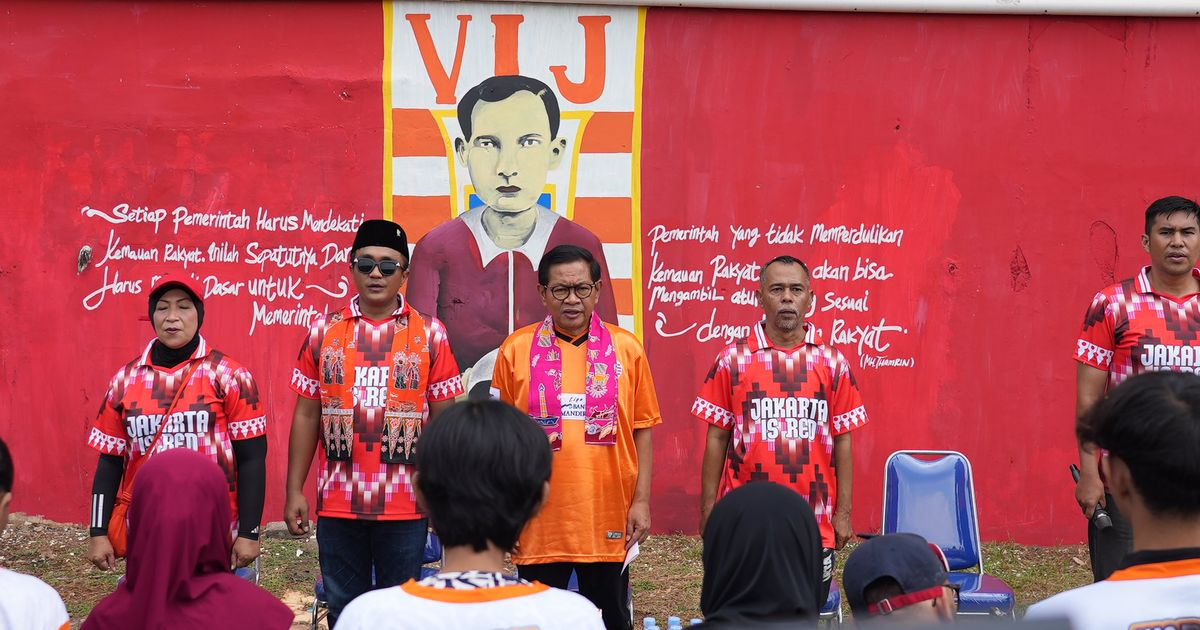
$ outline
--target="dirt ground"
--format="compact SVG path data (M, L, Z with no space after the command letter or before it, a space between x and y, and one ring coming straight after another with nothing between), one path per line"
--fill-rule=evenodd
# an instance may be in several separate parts
M60 591L76 628L96 603L114 589L120 572L106 573L92 568L83 558L86 551L86 532L82 527L57 523L16 513L0 540L0 566L39 577ZM631 569L636 619L651 615L661 619L674 614L686 620L699 615L699 598L702 575L700 539L681 535L653 536L641 546L642 553ZM1091 578L1086 546L1035 547L1006 543L985 543L985 562L988 572L1005 580L1015 590L1020 610L1056 592L1087 584ZM319 572L314 539L296 540L272 530L264 537L260 584L297 612L293 630L309 628L314 582ZM849 553L840 552L837 577L840 581L840 566Z

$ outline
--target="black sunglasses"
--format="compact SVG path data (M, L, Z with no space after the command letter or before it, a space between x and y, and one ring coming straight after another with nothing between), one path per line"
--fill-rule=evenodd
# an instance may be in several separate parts
M356 270L364 275L371 275L377 266L383 276L390 276L394 274L399 270L403 270L407 268L399 262L388 260L378 261L368 258L355 258L352 263Z

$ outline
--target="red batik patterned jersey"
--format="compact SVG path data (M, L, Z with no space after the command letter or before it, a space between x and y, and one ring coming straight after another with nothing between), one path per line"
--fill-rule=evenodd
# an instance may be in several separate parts
M834 347L808 342L790 351L772 346L760 322L749 337L732 342L718 356L693 405L692 413L706 422L732 431L718 498L747 482L767 480L792 488L805 497L815 512L825 548L836 546L832 521L837 490L832 461L834 437L862 427L868 420L861 396L847 361Z
M353 412L354 440L349 461L328 460L323 444L318 450L318 516L378 520L408 520L423 517L417 506L411 478L412 468L403 464L384 464L381 458L380 443L383 431L386 396L359 396ZM322 381L336 395L339 387L354 387L355 383L339 383L335 375L341 368L334 356L321 357L321 351L330 318L337 315L345 319L356 318L354 340L351 347L341 350L346 353L356 352L357 374L386 373L393 368L391 353L394 336L406 326L410 306L399 296L398 307L387 321L376 322L362 316L356 296L346 308L319 318L310 329L302 346L292 380L292 388L301 396L311 399L320 399ZM426 321L424 336L428 341L430 366L426 394L426 420L428 416L428 403L453 399L465 391L444 326L433 317L422 316ZM322 407L341 405L339 400L322 400ZM366 406L367 400L379 400L380 406Z
M1154 293L1149 278L1150 267L1146 267L1139 275L1108 287L1096 295L1085 317L1075 354L1076 361L1109 372L1108 389L1114 387L1130 377L1143 372L1167 370L1200 373L1200 293L1178 298ZM1200 278L1200 270L1194 270L1193 274Z
M266 419L258 388L250 372L234 360L214 349L210 349L203 337L191 360L200 360L187 381L155 451L160 452L174 448L186 448L208 455L226 473L235 523L237 516L237 470L232 442L266 435ZM154 441L165 412L174 398L190 360L170 369L152 366L150 360L151 342L140 357L119 370L113 378L89 436L88 444L101 453L124 456L127 462L121 484L123 491L144 462L146 453Z

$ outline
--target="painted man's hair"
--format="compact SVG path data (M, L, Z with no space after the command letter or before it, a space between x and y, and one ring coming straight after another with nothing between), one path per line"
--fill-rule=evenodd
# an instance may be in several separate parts
M528 91L539 97L543 101L549 122L551 139L557 138L560 122L560 110L557 98L553 90L546 84L539 80L519 75L504 75L490 77L466 92L458 103L457 116L465 141L470 142L472 137L472 127L471 116L476 105L479 101L490 102L499 102L520 91Z

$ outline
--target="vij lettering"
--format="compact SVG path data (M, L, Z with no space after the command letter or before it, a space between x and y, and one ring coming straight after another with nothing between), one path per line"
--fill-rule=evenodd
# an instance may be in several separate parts
M435 43L429 24L432 14L406 14L405 19L409 24L429 78L436 92L436 100L439 105L454 105L469 32L474 29L470 26L472 15L458 15L457 41ZM609 15L578 16L578 23L583 28L584 65L582 82L575 82L567 77L567 65L553 65L548 68L555 78L558 91L562 97L575 104L594 103L603 93L606 81L606 26L612 19ZM522 75L519 56L519 43L524 16L516 14L491 15L492 37L486 37L494 42L494 71L496 75ZM455 50L451 64L446 64L439 55L439 51Z

